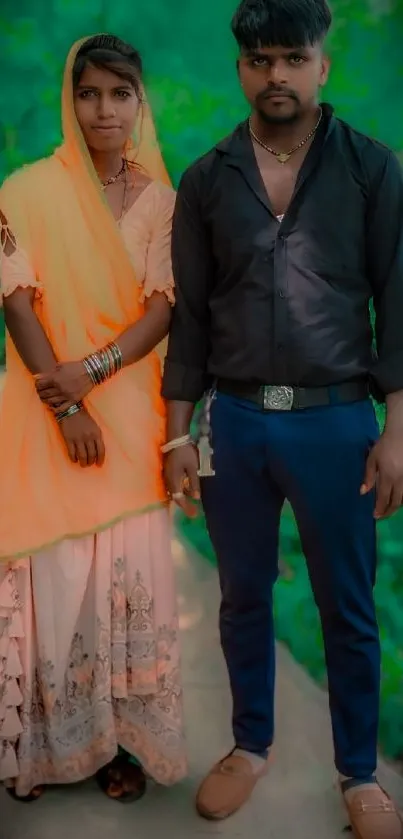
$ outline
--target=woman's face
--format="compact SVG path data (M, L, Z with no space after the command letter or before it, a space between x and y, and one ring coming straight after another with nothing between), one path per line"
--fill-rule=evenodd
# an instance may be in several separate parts
M123 150L125 144L133 132L139 107L139 99L132 84L109 70L101 69L88 65L83 72L79 83L74 92L75 113L88 147L95 151L103 152Z

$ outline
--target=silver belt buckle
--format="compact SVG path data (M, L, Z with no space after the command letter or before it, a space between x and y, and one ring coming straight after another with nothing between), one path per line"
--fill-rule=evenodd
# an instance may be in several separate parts
M294 391L292 387L286 386L264 386L263 406L265 410L289 411L292 409L294 398Z

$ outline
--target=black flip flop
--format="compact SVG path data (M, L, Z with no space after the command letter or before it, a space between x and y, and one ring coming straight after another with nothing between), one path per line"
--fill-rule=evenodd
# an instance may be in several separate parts
M25 803L30 803L39 800L42 796L44 791L42 788L40 794L35 794L32 792L25 796L19 796L17 795L14 787L9 787L5 786L5 789L8 795L14 800L18 802Z
M99 787L102 791L109 799L122 803L132 803L137 801L143 797L146 791L147 782L146 777L141 767L131 763L128 756L124 755L117 755L112 761L98 771L95 777ZM123 782L124 777L128 772L129 766L131 779L137 784L137 790L129 791L122 790L121 795L115 796L109 794L108 791L112 784L117 786ZM121 776L119 780L113 777L115 773Z

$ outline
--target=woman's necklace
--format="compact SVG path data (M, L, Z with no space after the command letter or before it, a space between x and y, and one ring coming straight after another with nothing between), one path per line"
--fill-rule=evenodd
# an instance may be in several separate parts
M124 161L124 187L123 191L122 204L120 216L117 220L117 224L120 226L127 209L128 187L129 173L128 166L126 161Z
M123 159L121 168L117 174L117 175L111 178L106 181L101 181L101 184L103 191L109 186L116 183L123 175L124 181L122 201L121 211L119 216L116 220L117 224L120 225L124 216L126 212L127 207L128 189L128 166L127 161Z
M273 149L262 141L254 132L251 125L251 117L249 120L249 131L252 138L263 148L275 157L280 164L285 164L293 154L304 146L315 134L321 122L322 116L322 110L320 109L319 119L314 127L301 142L296 145L287 152L278 152Z
M101 185L104 190L106 187L115 183L119 180L125 172L126 168L126 160L124 159L123 158L121 167L118 173L114 176L104 181L101 180Z

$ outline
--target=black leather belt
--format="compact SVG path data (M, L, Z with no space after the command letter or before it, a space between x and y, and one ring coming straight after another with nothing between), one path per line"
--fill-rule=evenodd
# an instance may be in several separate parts
M360 401L369 398L369 388L365 382L347 382L327 387L298 387L265 385L260 386L223 379L218 379L216 386L217 391L225 394L248 400L256 404L263 410L268 410L286 411L328 406L332 404Z

